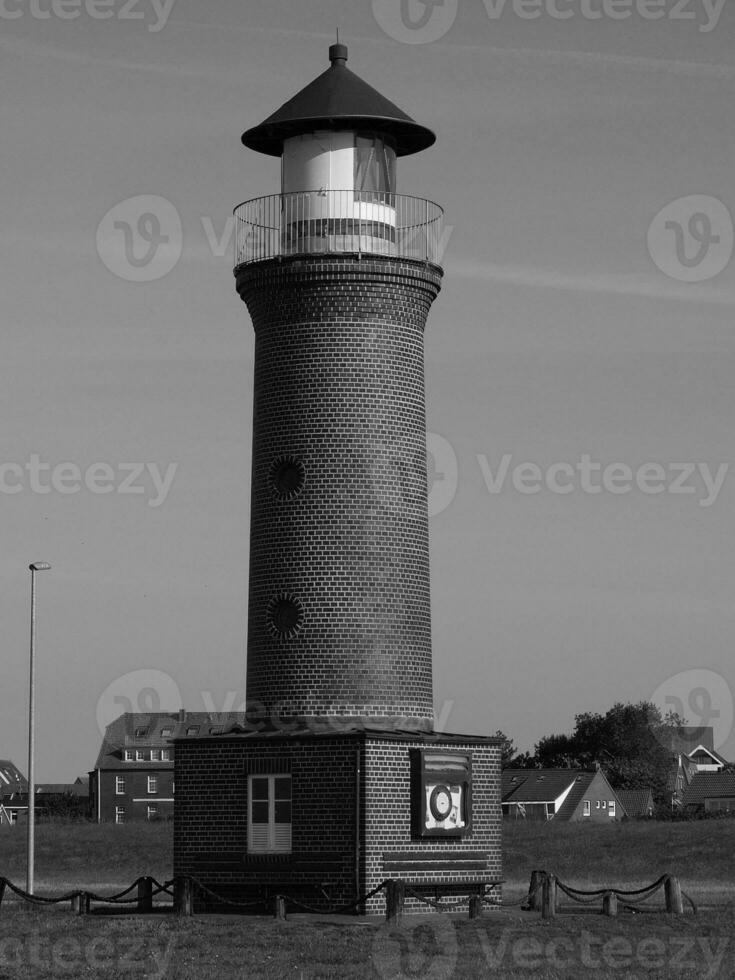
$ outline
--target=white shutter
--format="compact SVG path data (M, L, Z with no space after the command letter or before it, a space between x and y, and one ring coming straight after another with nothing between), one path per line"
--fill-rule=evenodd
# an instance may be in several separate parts
M291 823L276 823L274 826L274 850L278 851L287 852L291 850Z
M269 851L269 829L268 824L252 824L251 828L249 846L249 851Z

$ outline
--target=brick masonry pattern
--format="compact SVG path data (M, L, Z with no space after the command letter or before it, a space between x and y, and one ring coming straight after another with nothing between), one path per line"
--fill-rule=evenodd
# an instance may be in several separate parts
M497 745L468 736L466 741L431 739L431 750L451 749L471 752L473 777L471 833L461 838L418 839L412 836L409 752L413 748L427 747L427 740L360 733L320 737L281 738L227 737L177 742L175 770L174 874L192 874L220 895L245 898L266 885L322 908L351 901L373 889L388 876L414 881L482 881L501 876L500 750ZM267 771L292 774L292 854L285 856L247 856L247 775ZM398 851L418 855L440 854L446 863L441 871L385 872L384 854ZM479 851L487 856L486 870L468 871L452 865L452 860ZM384 913L385 897L382 892L367 902L364 912ZM406 911L427 911L427 907L410 899Z
M262 262L236 269L238 291L249 309L256 334L247 673L247 698L277 713L285 711L300 717L348 716L417 720L430 727L433 721L424 387L423 334L429 309L441 285L441 269L424 263L390 257L323 255ZM303 606L303 626L295 637L281 637L268 627L267 606L275 595L295 596ZM291 500L279 499L268 478L274 460L287 454L303 461L305 488Z

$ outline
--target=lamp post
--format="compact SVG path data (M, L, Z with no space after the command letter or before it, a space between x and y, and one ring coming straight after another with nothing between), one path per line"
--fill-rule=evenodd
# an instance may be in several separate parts
M33 895L34 884L35 807L34 756L34 709L35 679L34 675L35 667L35 615L36 593L35 576L37 572L51 569L51 565L46 562L35 562L28 565L31 572L31 606L29 712L28 765L27 856L27 867L26 892Z

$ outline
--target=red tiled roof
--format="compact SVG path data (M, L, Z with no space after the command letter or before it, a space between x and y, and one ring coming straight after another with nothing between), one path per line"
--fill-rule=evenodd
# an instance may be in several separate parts
M708 798L735 797L735 773L709 772L701 772L694 775L690 783L686 788L684 794L684 805L694 805L702 803Z
M245 712L217 712L159 712L147 714L126 712L107 726L94 769L130 769L130 763L124 760L125 748L136 749L168 747L174 738L211 735L227 730L236 724L245 724ZM147 764L167 766L166 761ZM136 737L136 732L142 730L145 734ZM190 733L189 729L197 729Z
M637 789L620 789L616 791L618 797L628 817L636 817L648 815L649 811L653 806L653 796L651 788L639 788Z

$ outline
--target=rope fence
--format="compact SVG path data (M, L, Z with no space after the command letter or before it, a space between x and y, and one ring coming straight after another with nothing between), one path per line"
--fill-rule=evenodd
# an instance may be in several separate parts
M589 906L602 904L602 915L617 916L620 905L626 911L636 912L659 893L663 891L665 911L672 914L684 914L684 898L690 904L693 913L697 914L697 907L691 897L682 891L678 878L670 874L661 875L655 882L638 889L626 889L614 887L606 887L591 889L580 889L561 881L556 875L541 871L533 871L528 894L522 901L524 910L540 911L543 918L552 918L560 911L559 896L563 895L576 905ZM657 911L649 907L646 911Z
M195 897L217 906L240 910L270 907L276 918L286 918L286 907L313 914L342 914L359 911L372 898L384 891L387 922L401 921L407 897L440 913L450 913L462 907L468 908L470 918L480 917L484 905L501 908L493 889L501 882L412 882L399 879L386 879L372 890L348 903L319 907L287 894L268 894L267 889L256 899L239 900L220 894L192 875L179 875L163 883L150 876L141 876L127 888L112 895L103 895L80 888L57 896L40 896L26 892L7 878L0 876L0 910L7 889L22 901L41 906L71 903L71 910L78 915L91 914L93 902L99 906L126 907L129 912L150 913L154 911L153 898L164 894L172 899L171 905L158 905L157 911L171 910L181 917L194 915ZM576 905L591 906L602 904L602 914L616 916L620 907L634 913L663 890L666 913L684 914L684 899L696 915L698 909L691 897L681 890L678 878L666 873L649 885L636 889L606 887L591 889L577 888L544 871L534 871L531 876L528 893L517 902L503 902L502 908L521 906L523 911L539 911L543 918L551 918L561 911L559 900L561 894ZM441 897L440 892L448 887L466 889L465 893L451 902ZM433 899L426 891L436 893Z

